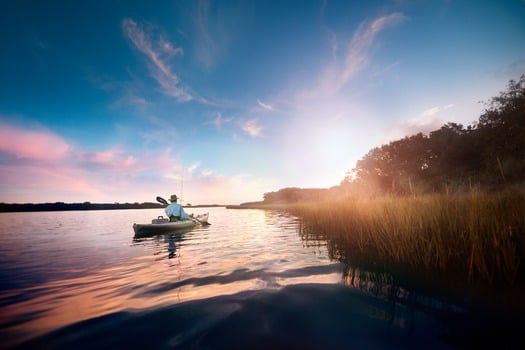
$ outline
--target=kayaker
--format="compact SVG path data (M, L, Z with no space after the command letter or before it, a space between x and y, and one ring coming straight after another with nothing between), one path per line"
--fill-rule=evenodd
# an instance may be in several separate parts
M170 196L170 200L171 204L170 204L165 208L165 212L168 217L170 218L170 222L184 220L190 220L190 219L189 215L185 212L181 205L177 203L178 197L174 194Z

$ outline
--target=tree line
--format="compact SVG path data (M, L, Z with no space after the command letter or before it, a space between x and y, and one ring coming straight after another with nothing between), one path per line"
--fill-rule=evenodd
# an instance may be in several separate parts
M362 196L391 194L396 195L409 195L478 189L492 190L508 186L525 184L525 74L518 81L510 80L506 90L487 101L485 110L476 122L465 127L461 124L449 122L428 134L420 133L402 138L372 149L366 154L346 176L340 184L330 189L311 189L287 188L264 194L264 203L293 202L345 196Z
M0 203L0 212L26 212L49 211L61 211L84 210L102 210L125 209L144 209L163 208L164 206L158 203L151 202L137 203L92 203L88 202L78 203L72 203L56 202L54 203L30 203L18 204Z

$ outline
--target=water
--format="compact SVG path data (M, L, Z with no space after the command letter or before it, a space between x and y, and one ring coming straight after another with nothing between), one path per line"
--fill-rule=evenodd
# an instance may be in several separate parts
M319 237L303 235L299 219L282 212L255 210L232 210L215 208L194 208L195 214L210 211L210 226L198 227L186 233L134 239L132 227L133 222L147 223L161 214L158 209L135 210L17 213L0 213L0 343L2 347L41 348L171 348L175 347L210 348L349 348L463 348L483 344L483 334L475 335L480 328L471 325L464 330L458 327L468 316L461 307L420 295L415 303L414 293L398 287L392 299L392 291L371 278L357 277L349 279L347 266L330 258L330 246ZM512 347L514 340L504 343Z

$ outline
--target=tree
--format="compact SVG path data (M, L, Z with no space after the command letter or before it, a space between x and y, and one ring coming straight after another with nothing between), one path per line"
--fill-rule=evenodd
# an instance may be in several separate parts
M421 133L400 139L373 149L357 162L355 167L345 178L341 185L345 187L345 191L358 186L369 189L374 188L382 192L401 194L434 191L440 191L451 186L458 188L476 183L486 187L498 184L525 183L525 74L517 81L511 80L506 91L502 92L487 103L487 107L477 123L465 129L461 124L448 123L426 136Z
M431 159L428 137L420 133L415 135L391 142L378 148L374 148L361 159L353 170L357 181L363 184L375 184L380 191L402 194L407 194L414 193L416 185L420 187L424 185L424 181L427 177L428 170Z
M482 159L480 149L480 143L472 127L465 129L461 124L451 123L447 123L439 129L430 133L429 139L431 158L429 168L430 180L434 189L438 190L451 185L462 185L474 181L478 182L481 169Z

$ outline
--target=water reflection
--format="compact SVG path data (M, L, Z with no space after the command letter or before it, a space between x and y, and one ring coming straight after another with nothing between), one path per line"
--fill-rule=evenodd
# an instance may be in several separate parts
M142 244L149 247L154 250L153 255L157 256L161 256L167 251L168 253L166 257L170 259L177 257L177 251L180 244L184 239L184 233L168 233L170 234L155 235L149 238L133 238L133 245L138 245Z
M448 341L452 344L468 348L482 345L487 340L485 333L495 337L505 338L503 342L513 348L517 344L523 344L522 334L525 329L520 325L524 314L523 299L514 297L512 303L509 291L497 288L493 290L481 289L456 280L451 281L441 276L426 275L422 276L400 266L386 266L370 259L359 252L348 237L331 232L315 232L303 223L299 225L299 235L307 246L315 245L324 239L331 261L338 261L343 264L342 284L352 289L358 290L385 302L382 308L378 308L374 316L387 321L389 325L407 330L408 334L412 334L420 326L420 314L424 314L446 325L448 332ZM519 294L521 291L515 290L513 294Z
M165 235L165 240L168 240L168 253L169 251L168 258L170 258L170 259L175 257L176 249L176 241L179 242L181 241L181 237L178 235L171 234L169 235Z

